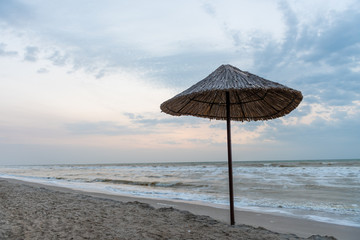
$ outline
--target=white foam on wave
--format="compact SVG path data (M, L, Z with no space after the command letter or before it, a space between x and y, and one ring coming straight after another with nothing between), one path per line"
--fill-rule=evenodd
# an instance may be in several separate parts
M360 223L355 222L343 219L333 218L329 217L325 217L314 215L305 215L304 217L308 219L309 219L320 222L331 223L339 225L349 226L356 227L360 227Z

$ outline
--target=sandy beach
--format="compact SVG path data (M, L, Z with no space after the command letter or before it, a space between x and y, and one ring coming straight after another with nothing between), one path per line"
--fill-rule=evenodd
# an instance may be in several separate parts
M9 179L0 179L0 239L336 239L328 236L334 236L338 239L357 239L360 233L360 228L349 227L274 215L240 211L236 212L236 226L231 226L227 223L228 210L210 206L163 200L137 198L84 192Z

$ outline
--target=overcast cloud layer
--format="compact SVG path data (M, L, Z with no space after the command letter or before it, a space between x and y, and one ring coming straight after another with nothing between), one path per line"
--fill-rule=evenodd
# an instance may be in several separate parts
M225 122L188 117L172 117L160 112L159 106L164 101L201 80L222 64L231 64L241 69L302 91L304 99L298 108L286 117L266 122L233 123L234 160L278 160L360 158L360 23L360 4L355 1L166 1L22 1L0 1L0 152L0 164L101 163L118 162L189 161L226 161Z

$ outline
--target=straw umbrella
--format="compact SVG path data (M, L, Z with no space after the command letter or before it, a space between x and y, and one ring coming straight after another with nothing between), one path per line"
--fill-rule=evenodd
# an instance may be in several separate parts
M227 121L228 170L229 178L230 210L230 219L231 225L235 225L232 167L231 134L230 120L241 121L254 121L274 119L288 114L298 106L302 100L302 96L301 92L287 87L278 83L270 81L250 73L243 71L231 65L222 65L206 78L179 94L161 104L160 108L165 113L176 116L186 115Z

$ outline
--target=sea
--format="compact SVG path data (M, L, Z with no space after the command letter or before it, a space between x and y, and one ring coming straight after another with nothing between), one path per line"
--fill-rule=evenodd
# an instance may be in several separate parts
M360 227L360 159L355 160L322 160L300 161L273 161L233 162L235 207L241 210L264 212L281 215L285 215L348 226ZM216 207L225 208L229 205L228 174L227 162L186 162L182 163L152 163L130 164L102 164L80 165L54 165L0 166L0 178L9 178L80 190L104 193L109 194L182 201L200 204L209 204Z

